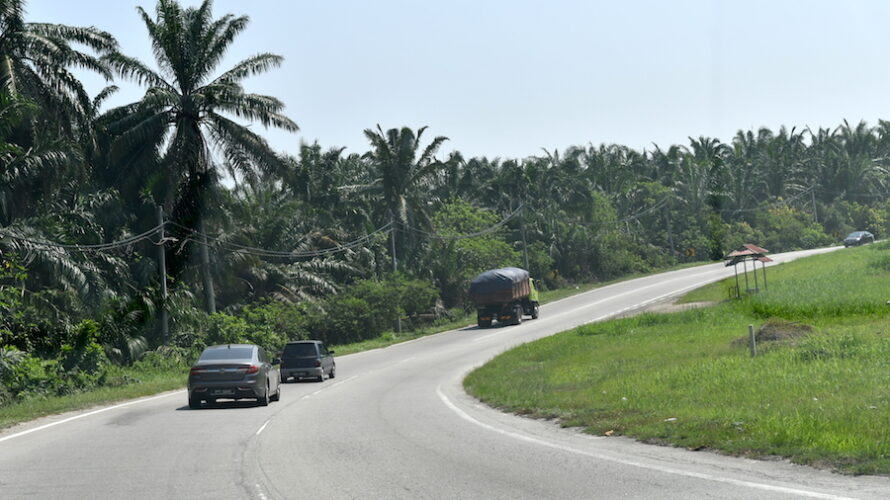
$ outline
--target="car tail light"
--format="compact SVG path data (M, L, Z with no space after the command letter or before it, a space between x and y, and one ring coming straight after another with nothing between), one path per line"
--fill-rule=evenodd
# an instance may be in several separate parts
M190 370L190 375L199 375L203 373L203 369L202 371L200 368L193 366Z
M259 370L259 366L257 365L251 365L247 367L246 374L253 374L258 372Z
M319 360L315 360L315 362L314 362L316 367L320 367L321 365L321 361Z

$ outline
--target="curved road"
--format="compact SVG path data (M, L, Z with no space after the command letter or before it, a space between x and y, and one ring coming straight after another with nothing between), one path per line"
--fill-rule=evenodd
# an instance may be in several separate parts
M0 498L345 498L366 499L417 498L677 498L767 499L772 498L890 498L890 478L841 476L780 461L757 461L636 443L627 439L590 436L545 422L503 414L477 403L462 391L461 380L465 373L512 346L665 299L733 273L718 263L615 284L543 306L540 318L518 326L480 330L473 327L447 332L386 348L338 358L338 378L321 383L293 383L282 386L282 400L265 408L236 403L211 409L189 410L182 390L99 409L38 420L0 433ZM777 255L779 262L814 252Z

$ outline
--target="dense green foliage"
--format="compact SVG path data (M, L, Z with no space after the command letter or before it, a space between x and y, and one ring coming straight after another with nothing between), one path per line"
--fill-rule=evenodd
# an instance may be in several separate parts
M120 53L112 35L98 29L25 22L25 0L0 0L0 213L0 250L6 271L0 278L0 346L5 376L21 380L59 379L57 384L32 383L43 393L58 393L110 382L108 371L137 363L164 346L184 348L183 359L208 342L255 341L275 350L286 340L313 337L335 344L370 340L401 324L404 335L468 313L467 282L481 270L508 265L526 266L551 289L582 282L601 282L652 269L717 258L744 242L757 243L774 252L830 244L853 229L868 229L880 236L890 233L889 176L883 161L890 156L890 123L841 125L837 129L740 131L728 144L705 136L666 148L640 152L620 145L576 146L522 159L464 158L459 152L436 156L446 137L425 135L426 127L367 128L368 152L348 155L338 148L303 143L294 157L272 150L255 125L297 131L278 98L249 92L249 76L273 71L282 61L275 53L261 53L221 69L221 62L249 24L247 17L228 14L215 18L210 0L185 8L174 0L158 0L153 10L138 8L155 66ZM102 107L114 86L88 97L75 75L78 70L129 80L146 89L142 100L113 109ZM23 381L4 398L31 394ZM89 368L70 364L75 350ZM167 338L160 318L169 315Z
M829 253L771 269L769 289L740 300L727 301L717 306L669 314L647 313L629 318L588 325L511 350L468 376L464 384L472 393L491 404L525 414L559 418L565 425L580 426L595 434L621 434L652 442L669 443L693 449L708 448L746 456L786 456L800 463L823 465L855 473L890 473L890 401L885 390L890 379L885 363L890 352L886 282L890 276L890 269L884 267L890 246L881 244ZM756 325L760 354L751 359L747 343L747 324ZM728 286L724 282L711 288L718 291Z

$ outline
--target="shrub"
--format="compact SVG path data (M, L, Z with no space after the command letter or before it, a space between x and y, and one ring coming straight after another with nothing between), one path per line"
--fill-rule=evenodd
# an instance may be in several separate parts
M271 300L258 304L245 306L240 313L248 324L255 328L267 331L269 335L277 336L278 348L288 341L309 339L309 334L305 306Z
M82 388L92 387L100 382L109 363L104 350L98 342L100 333L98 324L91 320L84 320L73 328L70 343L63 345L60 352L60 377L74 383L75 387Z

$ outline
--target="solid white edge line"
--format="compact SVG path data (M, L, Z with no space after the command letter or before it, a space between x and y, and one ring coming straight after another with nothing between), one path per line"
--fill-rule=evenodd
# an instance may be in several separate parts
M112 406L103 408L78 415L23 431L0 438L0 442L8 440L42 430L83 418L104 412L124 407L175 395L180 394L185 390L181 390L170 393L127 402Z
M730 484L781 493L786 493L813 498L833 500L857 500L850 497L845 497L780 486L721 477L709 474L681 470L663 466L646 464L634 461L581 450L513 432L484 423L474 418L459 408L444 394L440 385L436 390L438 396L445 405L461 418L482 428L516 439L530 443L581 455L600 460L676 475Z
M268 419L257 431L254 435L259 436L264 430L271 421L271 419Z

